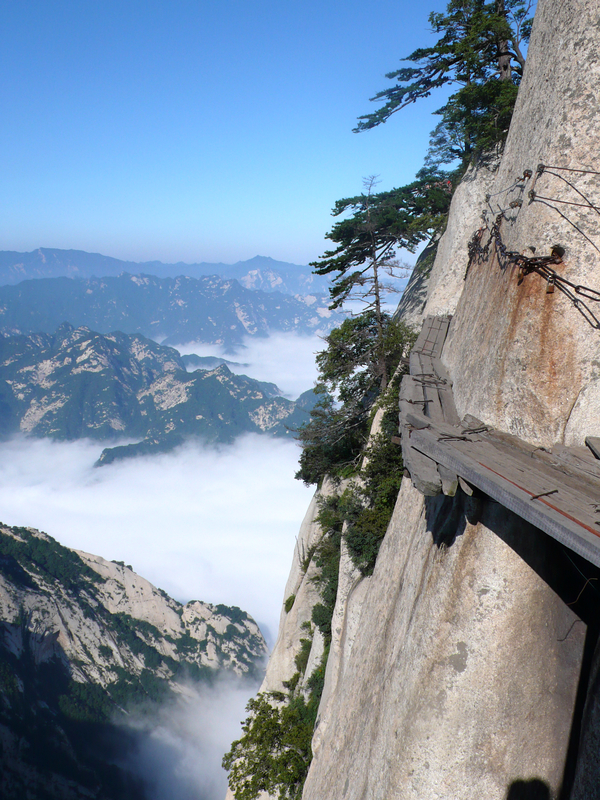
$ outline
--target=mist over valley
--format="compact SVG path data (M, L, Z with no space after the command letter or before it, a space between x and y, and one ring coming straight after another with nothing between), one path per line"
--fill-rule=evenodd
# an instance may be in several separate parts
M64 780L71 780L75 798L83 785L110 788L110 796L159 800L218 800L226 789L220 757L238 732L246 700L258 688L265 650L255 646L246 667L229 675L219 642L227 648L232 627L214 625L217 639L200 641L166 627L162 610L149 621L147 609L164 604L176 629L188 608L233 608L257 621L270 647L277 629L282 592L295 538L312 490L294 480L299 450L293 435L314 404L315 354L337 316L327 311L326 300L244 288L235 279L125 276L94 279L51 277L0 287L3 327L0 343L0 506L5 530L0 565L0 581L9 603L3 602L4 660L26 692L0 720L8 766L4 787L9 797L44 783L48 768L35 742L41 737L59 753L49 789L52 798L69 797ZM119 586L132 568L155 599L121 608L106 603L100 615L123 614L129 628L83 636L86 615L100 613L97 597L86 588L75 616L71 588L50 572L40 590L38 562L13 554L12 540L56 546L60 554L83 551L92 567L105 564ZM15 749L20 727L41 703L51 716L25 724L32 746L30 761L22 762ZM78 726L91 726L112 746L92 752L77 747ZM179 652L201 666L202 673L174 673L170 660ZM72 610L60 612L64 630L43 605L41 592ZM27 659L45 642L39 668L23 672ZM109 778L105 764L115 760L113 745L122 751ZM5 685L0 694L10 704L10 691ZM117 658L118 670L112 675L111 658ZM17 610L31 608L24 618Z

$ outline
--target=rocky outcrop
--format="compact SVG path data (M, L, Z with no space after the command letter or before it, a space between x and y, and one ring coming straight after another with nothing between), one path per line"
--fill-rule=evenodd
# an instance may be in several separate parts
M289 270L285 285L282 279L277 289L277 275L260 274L260 270L252 270L245 275L247 287L234 280L225 280L214 272L197 279L176 273L178 277L158 278L150 268L150 274L128 274L132 268L116 277L90 277L86 280L65 278L46 278L38 274L35 280L24 280L16 286L0 286L0 332L6 334L45 332L50 334L65 320L76 327L85 325L104 333L119 329L127 333L138 333L169 344L200 342L220 344L229 347L241 345L247 337L264 337L275 331L325 335L340 318L338 312L329 310L326 294L327 279L319 278L326 285L309 287L310 277L301 289L302 275ZM274 291L262 291L271 277ZM0 250L0 283L9 282L2 279L2 254ZM288 294L281 293L292 287L296 290Z
M394 316L410 327L418 329L427 314L439 316L454 313L464 287L465 267L468 261L468 247L472 232L480 226L482 210L485 206L485 198L494 182L498 166L498 159L491 159L486 163L469 169L453 195L446 229L438 241L432 241L420 255Z
M143 708L147 725L162 702L185 695L189 686L225 675L255 680L260 674L267 647L257 625L243 610L194 601L182 605L122 564L66 548L35 529L0 526L0 744L2 756L0 795L8 800L33 800L42 796L55 799L92 797L104 800L144 798L143 782L126 768L126 761L136 744L136 733L124 723L136 709Z
M584 636L581 625L573 627L574 613L560 601L549 602L549 588L521 556L526 551L534 555L539 542L534 531L497 506L486 506L480 520L475 502L466 500L459 512L448 498L425 499L404 480L395 513L360 608L360 619L353 645L340 666L337 688L317 727L315 755L302 797L306 800L321 798L505 798L511 785L521 779L541 778L555 792L561 783ZM456 541L439 542L451 513L461 522ZM518 540L521 552L514 552Z
M591 0L563 3L547 0L538 4L527 64L503 158L487 206L487 227L482 233L482 246L489 240L489 230L500 211L499 232L506 250L532 257L549 257L555 247L562 256L552 267L560 277L600 292L600 216L591 206L600 204L600 175L586 170L598 170L596 159L599 144L598 121L600 102L595 87L599 81L597 4ZM458 413L468 411L483 420L543 447L559 440L567 444L583 444L584 436L600 434L600 337L597 324L582 303L600 320L600 303L580 295L569 297L557 288L548 294L546 281L536 273L527 274L519 284L519 266L492 248L488 257L477 259L471 264L443 357L454 381ZM520 180L526 170L531 170L531 177Z
M142 440L131 444L105 448L98 462L100 466L116 459L171 450L190 436L197 436L209 441L230 442L245 432L285 436L305 421L315 401L314 393L308 391L295 402L280 396L280 390L273 384L232 373L225 363L188 373L178 352L136 334L113 333L99 334L85 327L75 328L65 323L52 335L0 336L0 436L19 431L28 435L70 440L86 437L101 441L127 437Z

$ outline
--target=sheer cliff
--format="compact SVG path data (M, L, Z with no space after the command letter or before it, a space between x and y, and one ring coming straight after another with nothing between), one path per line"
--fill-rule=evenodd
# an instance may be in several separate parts
M597 671L599 570L500 504L479 492L425 497L405 478L372 576L365 577L353 567L342 542L338 584L324 684L312 744L313 759L303 789L302 800L472 800L563 799L599 798ZM459 416L470 414L537 447L583 443L586 436L600 436L600 308L599 229L600 177L595 161L600 143L597 84L600 37L596 2L539 0L527 64L507 142L500 163L472 169L454 195L448 226L429 277L422 271L400 307L405 320L419 326L425 314L453 314L441 360L450 375ZM310 564L297 553L284 600L295 596L283 609L280 636L268 668L265 689L273 690L291 677L315 600ZM298 542L301 554L321 535L312 508ZM316 635L302 681L306 681L322 649Z

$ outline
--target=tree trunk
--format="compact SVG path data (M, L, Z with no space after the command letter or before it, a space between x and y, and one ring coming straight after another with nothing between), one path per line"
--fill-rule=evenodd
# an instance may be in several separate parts
M511 56L508 39L499 36L497 40L498 54L498 67L500 80L512 80ZM496 13L507 22L506 8L504 0L496 0Z

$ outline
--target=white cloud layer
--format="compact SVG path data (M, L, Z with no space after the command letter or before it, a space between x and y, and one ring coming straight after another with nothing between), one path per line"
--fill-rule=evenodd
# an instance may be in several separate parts
M67 546L131 564L135 571L180 601L193 599L239 606L254 617L271 643L276 634L284 587L290 567L295 539L313 491L292 478L297 468L298 446L293 442L249 434L231 445L215 449L192 441L172 453L123 461L101 468L92 467L103 445L86 441L65 443L19 438L0 444L0 518L4 523L40 528Z
M172 453L121 461L102 468L92 467L105 445L88 441L62 443L18 437L0 444L0 520L7 524L36 527L48 533L64 545L127 563L138 573L182 602L193 599L239 606L256 618L269 644L273 645L296 536L313 491L294 479L299 451L294 441L247 434L232 445L215 448L192 440ZM220 800L225 794L226 776L220 765L222 756L239 732L248 696L257 690L252 685L219 681L215 687L193 687L175 703L161 707L151 721L138 722L137 755L129 765L147 782L150 800ZM180 352L215 355L250 364L235 370L261 380L275 382L292 399L313 386L316 375L314 353L324 348L320 338L282 334L266 339L247 339L246 346L233 355L206 345L181 347Z
M193 354L201 356L220 356L232 361L242 362L244 366L229 368L234 372L244 374L261 381L275 382L286 396L295 399L303 392L313 387L317 374L315 354L325 348L323 340L317 336L302 336L292 333L278 333L266 338L246 337L243 346L234 351L226 350L220 346L193 342L175 346L182 355Z
M138 732L136 754L126 765L143 779L147 789L149 800L222 800L227 790L227 776L221 765L222 757L233 741L241 735L240 721L246 716L244 709L250 695L256 687L224 680L213 686L198 685L188 688L175 702L163 705L151 721L143 717L132 725Z

